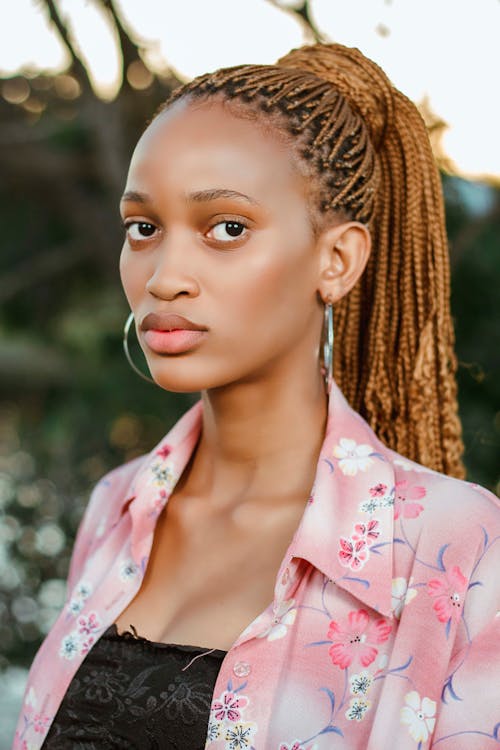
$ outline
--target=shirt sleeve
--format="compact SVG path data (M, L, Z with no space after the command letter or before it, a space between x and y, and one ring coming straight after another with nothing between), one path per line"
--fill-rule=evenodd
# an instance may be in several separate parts
M450 661L442 689L436 724L431 747L441 750L498 750L500 743L500 575L500 506L497 498L485 489L480 494L487 502L476 502L470 515L469 534L463 541L464 548L475 543L473 531L474 525L480 529L477 553L468 585L459 627L460 639Z
M484 628L454 656L443 689L440 711L431 747L437 750L481 750L498 749L500 739L500 613L496 613Z

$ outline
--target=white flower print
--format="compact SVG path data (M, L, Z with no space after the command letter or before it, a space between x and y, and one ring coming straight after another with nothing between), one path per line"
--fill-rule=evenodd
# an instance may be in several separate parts
M212 720L208 723L207 738L207 743L215 741L221 737L221 730L223 726L223 722Z
M364 513L372 514L378 510L381 505L379 499L375 497L374 497L362 502L359 507L359 510Z
M68 604L68 612L74 616L78 615L84 606L84 599L75 598L70 600Z
M93 588L91 583L87 581L81 580L77 585L75 590L74 595L78 598L85 600L89 597L92 592Z
M73 631L62 639L60 648L59 653L60 656L68 660L73 660L79 652L81 640L77 632Z
M162 465L161 463L155 463L151 468L154 478L156 485L162 487L169 489L173 489L175 483L175 477L171 465L166 464Z
M426 697L421 698L417 691L411 691L405 695L405 701L407 705L402 708L400 712L401 723L408 725L408 730L412 738L417 742L426 741L433 730L435 722L436 702Z
M358 674L355 674L350 677L350 690L351 694L356 695L366 695L371 687L373 680L373 678L368 671L364 670Z
M257 729L256 725L251 722L240 722L227 727L225 735L226 750L244 750L251 747L252 743L252 739Z
M344 437L340 439L339 444L334 447L333 452L333 456L339 459L339 467L344 475L353 476L357 474L358 470L365 471L375 462L370 456L373 451L372 446L365 444L358 444L352 439Z
M295 605L295 600L292 598L281 603L271 624L266 630L256 637L265 638L269 641L272 641L283 638L287 634L288 628L295 620L297 612Z
M122 581L126 582L131 580L135 578L138 573L139 569L135 562L130 558L128 558L121 562L119 575Z
M98 538L102 537L103 534L106 526L107 518L103 516L100 521L98 525L96 530L95 535Z
M351 720L362 721L366 713L369 709L371 705L371 702L363 698L352 698L348 709L345 713L346 719Z
M404 606L412 601L418 593L416 589L411 587L413 580L412 576L407 583L407 580L403 577L397 577L392 580L392 609L395 617L399 620Z
M83 608L85 604L85 600L89 597L92 592L93 588L91 583L82 579L76 585L73 590L71 598L67 606L67 609L70 615L77 616Z
M377 666L379 670L384 670L387 665L389 660L388 657L387 653L383 653L382 655L381 653L377 661Z

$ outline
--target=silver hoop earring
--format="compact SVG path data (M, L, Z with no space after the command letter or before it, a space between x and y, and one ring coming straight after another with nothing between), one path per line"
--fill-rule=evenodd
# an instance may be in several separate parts
M323 335L324 339L323 348L323 354L324 374L325 386L327 394L329 394L331 389L333 377L333 348L334 340L333 317L333 310L332 303L326 301L324 311L324 326Z
M131 325L134 320L133 312L131 312L128 317L125 324L124 328L123 339L123 346L126 357L131 367L139 376L148 381L156 385L155 381L151 378L145 374L136 366L131 357L128 346L128 335Z

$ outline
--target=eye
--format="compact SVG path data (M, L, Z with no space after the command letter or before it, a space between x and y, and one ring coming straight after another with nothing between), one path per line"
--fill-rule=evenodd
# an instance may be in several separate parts
M156 226L148 222L135 221L124 222L123 226L130 240L135 241L139 241L150 238L156 230Z
M216 230L214 233L214 239L223 242L234 240L232 241L239 239L242 235L242 230L247 229L247 225L242 222L230 220L224 220L212 226L210 231Z

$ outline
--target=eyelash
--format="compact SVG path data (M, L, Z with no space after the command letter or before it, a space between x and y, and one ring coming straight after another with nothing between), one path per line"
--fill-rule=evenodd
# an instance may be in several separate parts
M125 221L121 223L126 233L134 226L138 226L142 225L156 229L155 225L149 222L133 220L134 221ZM243 221L231 219L222 219L210 226L209 231L222 224L235 224L241 226L245 229L249 229L248 224ZM232 241L215 240L213 241L226 245L234 244L243 237L239 236ZM133 242L147 241L151 237L145 236L138 239L129 238Z

